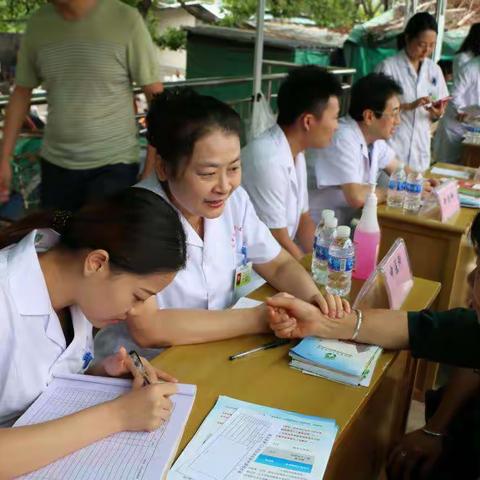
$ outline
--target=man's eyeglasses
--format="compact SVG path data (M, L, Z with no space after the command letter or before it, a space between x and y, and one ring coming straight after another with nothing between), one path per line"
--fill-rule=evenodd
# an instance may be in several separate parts
M373 111L376 113L376 114L384 117L399 118L401 117L401 113L399 109L398 111L390 112Z

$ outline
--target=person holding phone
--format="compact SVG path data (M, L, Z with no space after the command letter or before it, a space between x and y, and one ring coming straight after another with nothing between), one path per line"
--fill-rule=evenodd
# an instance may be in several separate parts
M426 12L420 12L411 17L403 33L399 38L398 44L400 51L395 55L386 59L376 67L376 72L382 72L393 77L402 88L403 92L401 99L401 122L389 143L396 153L399 159L415 171L426 171L430 165L431 136L430 131L432 121L436 121L443 115L446 105L444 101L438 101L448 96L448 91L444 77L440 68L430 57L434 50L437 39L438 27L434 17Z

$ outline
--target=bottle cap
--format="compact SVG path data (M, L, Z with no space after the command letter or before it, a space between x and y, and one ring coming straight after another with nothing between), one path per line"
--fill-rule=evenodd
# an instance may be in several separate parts
M327 228L336 228L338 224L338 219L334 217L327 217L324 222L324 226Z
M322 217L324 221L328 218L332 218L336 215L335 214L334 210L328 209L324 209L322 212Z
M351 230L349 226L342 225L337 228L337 237L346 238L350 237Z

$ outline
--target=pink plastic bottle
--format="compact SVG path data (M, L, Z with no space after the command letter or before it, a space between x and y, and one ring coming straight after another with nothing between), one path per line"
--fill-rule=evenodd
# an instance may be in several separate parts
M377 198L375 192L375 185L373 184L362 211L362 215L360 221L355 230L353 241L355 252L355 263L352 276L356 279L367 279L376 267L378 256L380 240L380 230L377 217Z

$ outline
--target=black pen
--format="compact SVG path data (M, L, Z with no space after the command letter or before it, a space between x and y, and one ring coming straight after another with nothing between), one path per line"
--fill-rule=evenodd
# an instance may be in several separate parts
M129 351L129 355L135 367L139 372L143 378L146 385L150 385L152 383L149 378L146 372L145 368L141 359L137 352L134 350Z
M229 360L234 360L256 352L265 350L273 348L284 345L290 342L290 340L288 339L277 339L277 340L264 344L252 349L242 352L229 356Z

